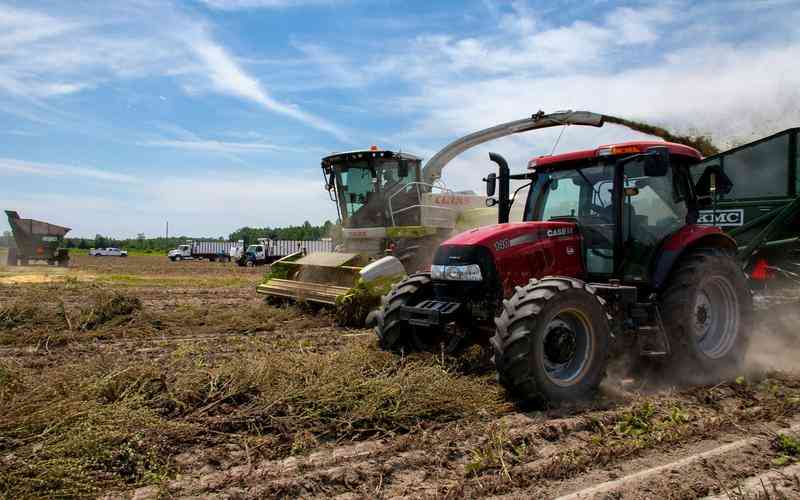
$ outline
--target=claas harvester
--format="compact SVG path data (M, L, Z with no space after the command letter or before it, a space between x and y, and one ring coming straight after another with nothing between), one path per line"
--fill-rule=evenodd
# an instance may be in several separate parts
M475 342L489 343L500 382L522 401L574 401L592 397L603 379L610 358L627 353L646 365L668 370L673 379L697 381L739 373L752 333L753 291L771 289L797 281L799 224L798 129L792 129L705 159L693 147L660 141L636 141L533 159L524 173L512 174L502 155L489 155L499 168L485 178L490 204L498 204L498 223L462 232L438 245L429 271L411 274L387 292L376 315L376 332L382 348L394 351L426 350L456 352ZM529 189L521 222L508 222L508 213L515 200L509 196L511 181L528 181Z

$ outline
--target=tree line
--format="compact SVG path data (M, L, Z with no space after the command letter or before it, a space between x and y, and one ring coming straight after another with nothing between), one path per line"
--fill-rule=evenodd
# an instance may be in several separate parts
M147 238L145 234L141 233L134 238L114 238L98 234L93 238L81 238L69 237L65 238L65 248L81 249L115 247L147 253L161 253L175 248L179 245L192 240L197 241L224 240L224 236L212 237L177 236L168 238L162 237ZM246 245L254 243L260 238L291 240L317 240L323 238L332 238L337 242L341 241L341 225L326 221L321 225L313 225L307 221L303 225L280 227L243 227L236 230L228 236L228 240L233 241L243 240ZM0 238L0 247L7 247L14 246L12 232L4 231Z
M243 227L230 234L229 239L233 241L244 240L247 245L254 243L260 238L264 238L286 240L318 240L322 238L333 238L336 242L341 240L341 226L330 221L325 221L321 226L314 226L307 221L299 226L275 227L264 227L260 228L252 227Z

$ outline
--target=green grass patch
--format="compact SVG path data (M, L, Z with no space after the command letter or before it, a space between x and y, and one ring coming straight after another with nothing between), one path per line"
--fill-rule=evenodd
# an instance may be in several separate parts
M778 456L774 461L775 465L782 466L795 461L800 457L800 440L795 436L784 434L778 434L773 441L773 448L778 452Z
M95 279L97 283L114 286L151 287L170 287L220 288L245 286L254 284L252 277L245 275L214 276L192 275L179 275L175 276L153 275L118 274L101 274Z

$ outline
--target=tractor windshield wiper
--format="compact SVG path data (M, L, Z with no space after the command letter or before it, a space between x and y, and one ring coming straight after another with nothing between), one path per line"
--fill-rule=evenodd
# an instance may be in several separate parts
M593 191L597 198L600 207L605 208L605 206L600 195L599 189L593 185L579 167L576 171Z

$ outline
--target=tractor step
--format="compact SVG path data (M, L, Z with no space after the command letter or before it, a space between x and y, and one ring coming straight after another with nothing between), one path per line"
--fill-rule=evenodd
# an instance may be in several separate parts
M654 326L640 326L637 331L639 342L639 354L644 357L651 358L666 358L669 354L669 344L665 334L662 328Z
M306 282L273 278L257 287L257 293L270 296L284 298L299 301L305 301L331 305L336 305L336 299L350 291L349 287L340 286L321 283Z
M439 301L435 300L426 300L415 306L402 306L400 312L400 317L412 325L426 327L432 327L441 326L453 321L453 317L460 307L461 303Z

